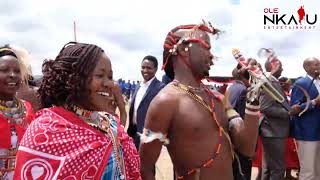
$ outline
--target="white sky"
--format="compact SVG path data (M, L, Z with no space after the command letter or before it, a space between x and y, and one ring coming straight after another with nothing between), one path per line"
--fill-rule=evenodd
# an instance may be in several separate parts
M41 64L45 58L55 58L59 51L65 43L73 40L73 21L77 21L77 40L80 42L93 43L98 45L104 49L112 62L115 79L121 78L125 79L138 80L142 78L140 72L140 64L143 57L150 54L156 56L159 62L159 68L162 64L162 48L166 34L174 27L178 25L200 23L202 19L211 21L214 26L226 31L218 40L212 40L212 53L222 58L210 70L210 76L229 76L236 63L231 54L231 48L239 48L246 57L257 57L257 51L262 47L273 48L278 56L283 62L284 76L293 77L305 75L302 65L303 60L308 57L314 56L319 58L320 24L319 13L317 26L315 30L307 31L277 30L263 30L263 9L277 7L281 13L295 14L301 5L304 5L305 11L313 15L320 11L320 1L316 0L293 1L283 0L199 0L195 1L177 0L89 0L57 0L53 1L45 0L18 0L12 1L0 0L0 19L2 23L0 27L0 45L9 43L26 48L33 55L32 66L34 75L41 74ZM157 76L161 77L162 73L159 69ZM258 59L259 62L264 63L264 59Z

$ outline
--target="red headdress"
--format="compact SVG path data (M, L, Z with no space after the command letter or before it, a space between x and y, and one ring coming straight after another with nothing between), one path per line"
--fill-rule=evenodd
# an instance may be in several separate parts
M202 24L197 25L191 24L193 25L181 25L173 29L168 33L164 43L163 64L162 69L166 69L167 66L169 62L170 57L172 56L179 55L177 50L178 48L181 44L192 43L198 43L205 48L209 48L209 45L203 40L195 36L196 31L200 30L214 35L219 33L221 32L220 30L213 27L210 22L206 23L204 20ZM180 30L190 30L190 31L186 33L181 37L174 33ZM191 66L189 62L184 59L182 59L185 64L191 69ZM188 45L191 47L191 44ZM169 77L172 78L174 77Z

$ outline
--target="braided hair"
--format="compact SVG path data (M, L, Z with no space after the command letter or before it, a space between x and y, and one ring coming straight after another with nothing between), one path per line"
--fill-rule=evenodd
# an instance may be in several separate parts
M69 42L62 48L55 60L45 60L42 66L43 79L39 91L41 103L43 107L50 107L53 105L61 106L67 104L65 105L69 105L79 98L87 97L89 93L87 88L87 84L91 81L91 77L94 69L98 61L98 59L104 51L99 47L95 45L91 44L87 44L74 42Z
M163 64L162 68L165 72L165 73L170 79L174 79L174 73L173 62L173 58L175 58L175 56L171 56L171 54L170 49L179 41L181 37L175 34L179 29L178 27L177 27L173 29L168 33L164 43L163 58Z

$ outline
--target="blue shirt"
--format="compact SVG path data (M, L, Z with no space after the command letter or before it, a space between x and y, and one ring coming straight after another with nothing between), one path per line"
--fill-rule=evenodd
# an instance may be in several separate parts
M246 102L246 98L247 88L244 84L244 83L238 80L236 80L229 88L229 100L233 108L239 113L242 118L244 118L245 112Z

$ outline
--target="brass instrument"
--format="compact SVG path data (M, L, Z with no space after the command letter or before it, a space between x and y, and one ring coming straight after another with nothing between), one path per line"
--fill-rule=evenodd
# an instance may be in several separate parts
M273 98L273 99L282 104L285 102L285 98L278 90L274 88L269 78L262 72L261 68L256 65L252 66L253 65L248 65L248 61L247 63L246 60L242 55L238 49L234 49L233 48L232 53L235 58L241 66L241 68L242 68L248 71L250 75L250 82L251 86L249 89L248 96L248 100L251 101L258 98L260 93L260 90L262 90ZM271 53L268 54L274 56L274 53L269 52Z
M267 76L263 75L262 77L258 77L253 74L249 72L251 76L251 85L253 88L249 94L254 97L249 97L252 98L258 98L260 93L260 89L262 90L275 100L281 104L285 102L285 97L276 89L275 89L270 81Z

